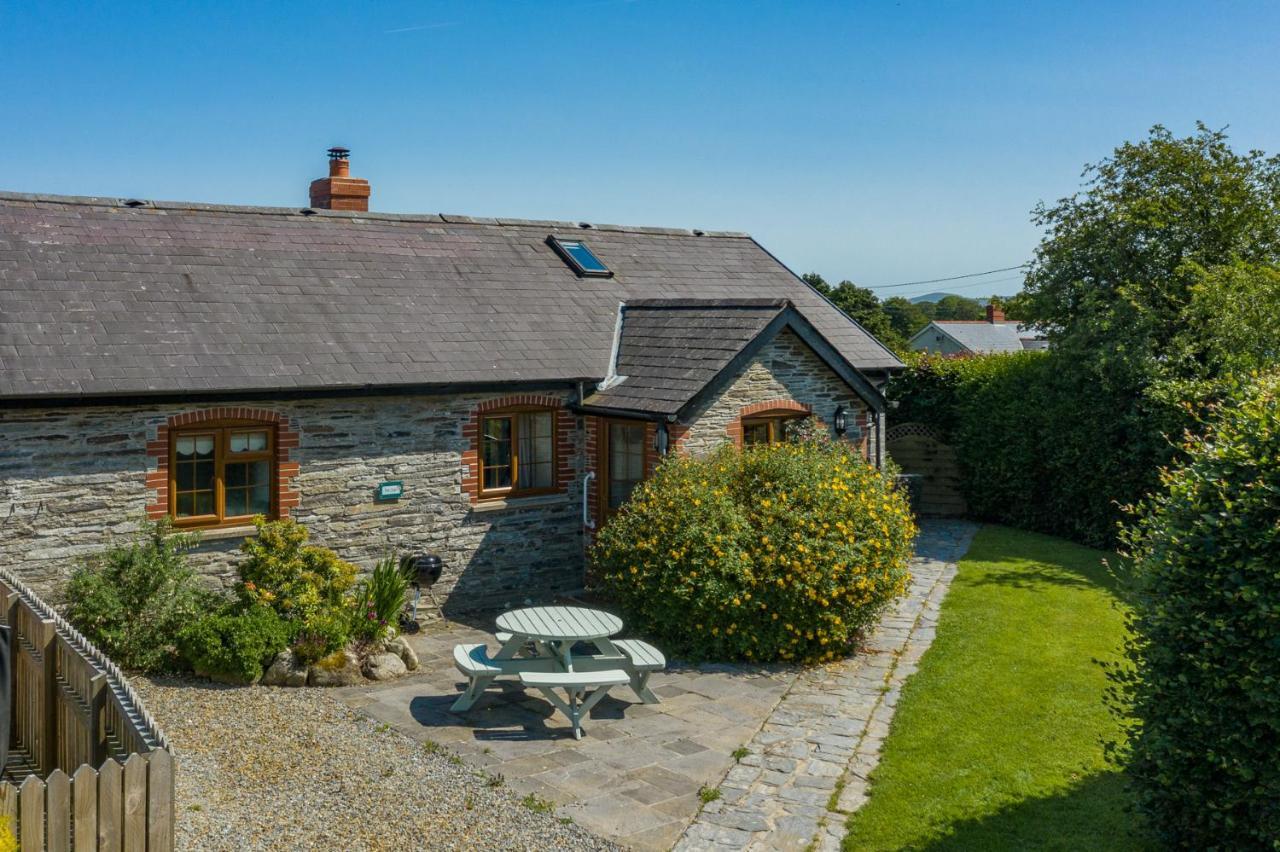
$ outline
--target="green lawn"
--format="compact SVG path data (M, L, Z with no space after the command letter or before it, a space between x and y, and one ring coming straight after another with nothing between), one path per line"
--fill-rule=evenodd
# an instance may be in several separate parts
M1116 737L1119 728L1103 704L1104 676L1097 661L1116 659L1124 631L1113 582L1100 562L1107 554L1053 538L990 525L978 533L945 599L937 638L904 690L880 765L873 776L870 801L850 819L845 850L1149 849L1130 813L1122 776L1103 761L1102 741Z

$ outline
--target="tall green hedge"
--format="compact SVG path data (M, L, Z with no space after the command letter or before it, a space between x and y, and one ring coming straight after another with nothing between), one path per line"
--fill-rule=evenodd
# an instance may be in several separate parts
M1098 547L1115 543L1121 506L1138 500L1155 484L1158 466L1170 456L1166 433L1178 427L1169 414L1142 398L1111 396L1066 357L1052 352L1024 352L967 358L919 357L890 385L891 423L922 422L936 427L957 452L966 500L974 517L1065 537Z
M1121 710L1135 718L1129 737L1128 771L1136 782L1139 803L1168 844L1183 848L1280 849L1280 497L1280 373L1258 379L1219 406L1205 433L1185 444L1186 462L1161 474L1162 488L1141 505L1123 538L1134 561L1135 587L1130 625L1134 638L1126 649L1134 668L1111 673L1119 688Z

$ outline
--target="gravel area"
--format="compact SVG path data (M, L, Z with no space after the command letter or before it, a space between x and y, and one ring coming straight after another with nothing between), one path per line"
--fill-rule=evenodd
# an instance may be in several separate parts
M202 680L132 678L148 707L177 749L177 846L179 850L404 850L416 849L612 850L618 847L548 813L535 812L504 786L490 786L486 776L344 707L320 689L219 686Z

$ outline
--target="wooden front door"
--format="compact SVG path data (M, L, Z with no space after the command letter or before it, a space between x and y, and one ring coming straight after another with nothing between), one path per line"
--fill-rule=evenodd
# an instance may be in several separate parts
M646 435L646 426L645 422L607 419L601 422L600 457L599 461L600 479L600 517L605 520L626 502L634 489L645 477L647 456Z

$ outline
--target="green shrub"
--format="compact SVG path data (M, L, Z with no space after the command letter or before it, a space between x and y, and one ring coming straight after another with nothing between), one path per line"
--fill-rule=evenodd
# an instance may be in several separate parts
M125 668L149 672L171 670L181 665L175 642L180 628L206 611L215 595L201 587L197 574L186 564L185 553L197 541L195 536L174 534L168 522L146 522L131 544L115 546L82 562L74 571L67 589L67 617L82 633L114 661Z
M601 585L620 605L630 627L655 639L669 652L691 659L804 660L830 659L847 652L852 642L906 586L914 527L904 497L849 446L828 441L807 441L739 451L728 445L703 458L669 457L600 532L591 554Z
M178 641L182 654L198 674L241 683L251 683L260 679L264 668L276 654L287 647L289 640L289 625L271 608L257 606L240 613L225 612L208 616L190 625L179 634Z
M239 566L240 581L235 589L238 596L246 606L264 605L274 609L284 620L305 622L324 608L348 606L348 594L355 584L356 566L340 559L331 549L306 544L309 535L306 528L292 520L268 522L260 518L255 521L258 531L256 537L247 538L241 548L246 557Z
M308 664L313 663L343 648L352 636L352 611L346 608L334 607L326 607L312 613L297 629L291 646L300 662Z
M1280 374L1272 374L1217 407L1205 433L1184 445L1187 462L1161 473L1162 489L1136 508L1124 540L1135 563L1131 639L1126 651L1133 668L1111 671L1122 713L1133 716L1127 749L1118 755L1134 780L1140 805L1167 842L1185 848L1273 848L1280 835L1280 594Z
M922 356L910 359L909 369L889 384L893 423L922 422L937 428L957 453L965 499L973 517L1065 537L1095 546L1113 545L1122 515L1119 506L1138 500L1156 484L1156 470L1172 456L1165 435L1179 432L1183 425L1172 408L1151 398L1109 394L1068 356L1053 352L1028 352L963 358Z
M352 635L361 641L374 642L394 636L398 630L399 618L403 610L411 578L398 560L389 556L376 565L368 580L361 584L352 616Z

